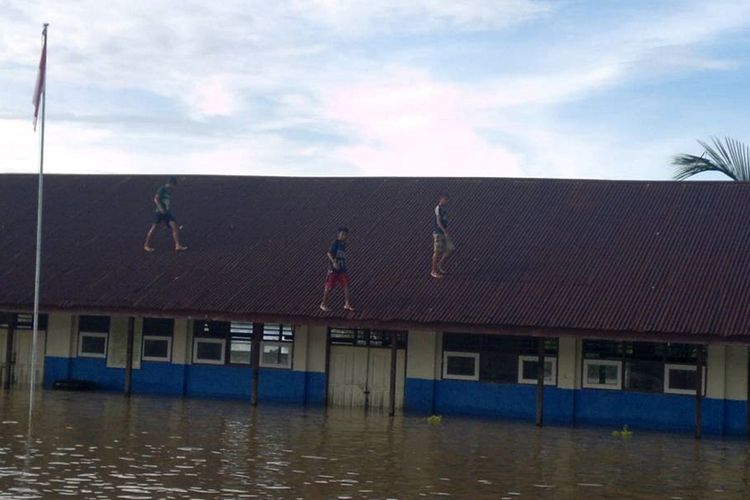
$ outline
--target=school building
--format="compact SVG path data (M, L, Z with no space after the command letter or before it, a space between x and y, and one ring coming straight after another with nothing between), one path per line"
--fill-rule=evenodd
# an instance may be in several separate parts
M183 177L173 193L173 209L190 250L175 253L168 230L159 229L153 254L141 249L153 212L153 192L166 180L155 176L46 176L40 334L36 367L31 365L31 311L33 300L36 205L36 176L7 174L0 176L0 376L6 390L29 384L31 369L45 388L92 385L99 390L191 397L243 398L257 404L323 405L424 414L487 416L549 422L741 435L748 433L750 314L750 231L744 217L750 210L750 184L737 182L656 182L526 179ZM340 224L350 228L347 256L355 312L344 312L341 290L332 292L329 313L318 309L327 267L326 252ZM449 228L457 249L442 280L429 277L433 208L440 193L449 192Z

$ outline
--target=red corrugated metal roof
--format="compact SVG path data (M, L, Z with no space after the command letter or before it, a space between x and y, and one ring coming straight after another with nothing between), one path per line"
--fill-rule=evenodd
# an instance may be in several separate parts
M159 231L154 255L142 251L143 238L152 216L152 198L163 177L46 175L42 304L46 309L115 310L144 314L265 316L297 319L343 318L356 321L563 329L750 338L750 279L750 227L744 219L750 211L750 184L717 182L648 182L529 179L292 178L195 176L183 178L174 193L174 208L190 250L176 255L166 230ZM36 177L25 175L1 175L0 184L0 303L5 308L28 308L32 301L35 229ZM317 310L327 265L324 256L338 225L351 228L348 256L356 314L343 314L339 291L333 297L333 314ZM449 191L451 233L458 248L449 265L450 275L439 281L429 277L432 213L438 193Z

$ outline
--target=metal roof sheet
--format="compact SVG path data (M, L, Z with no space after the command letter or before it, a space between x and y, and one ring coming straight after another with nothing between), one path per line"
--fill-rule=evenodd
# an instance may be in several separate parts
M157 252L146 254L141 247L153 213L152 197L164 177L49 175L45 177L45 193L42 304L46 310L112 310L142 314L255 317L285 317L292 321L334 319L338 321L452 325L638 332L660 335L750 338L750 315L746 313L750 292L750 227L744 217L750 210L750 184L723 182L660 182L529 179L382 178L303 178L192 176L181 178L172 201L189 251L174 253L168 231L161 229L156 238ZM29 308L33 297L36 191L36 176L0 174L0 303L5 308ZM325 254L340 224L350 228L347 256L356 313L343 313L340 293L334 293L331 314L318 310L327 263ZM450 274L440 281L430 277L432 211L439 192L450 192L449 212L452 237L458 247L448 266Z

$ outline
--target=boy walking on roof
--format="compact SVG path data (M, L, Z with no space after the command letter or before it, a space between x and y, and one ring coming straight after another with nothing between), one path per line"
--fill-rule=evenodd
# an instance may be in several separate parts
M187 246L183 246L180 242L180 230L170 209L172 192L173 187L177 185L177 177L169 177L167 183L158 188L153 200L156 206L154 218L150 228L147 233L146 240L144 244L144 250L151 253L155 250L152 244L153 235L157 226L162 222L171 229L176 251L180 251L187 250Z
M448 234L448 222L446 206L448 202L449 198L447 194L442 194L439 199L438 205L435 207L433 217L433 240L434 244L433 249L431 276L434 278L442 278L446 272L444 268L444 264L447 257L452 253L455 248Z
M329 269L325 281L322 301L319 307L324 311L330 310L327 304L328 296L330 292L336 285L340 285L344 291L345 302L344 309L350 311L355 311L351 304L349 288L348 285L349 281L347 273L345 256L346 246L346 241L348 237L348 229L345 227L339 227L337 233L337 238L332 244L326 255L329 261Z

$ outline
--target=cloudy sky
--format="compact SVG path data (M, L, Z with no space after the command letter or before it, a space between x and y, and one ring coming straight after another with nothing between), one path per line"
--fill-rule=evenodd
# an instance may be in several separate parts
M0 172L31 172L38 168L37 136L33 133L31 99L40 49L41 23L50 22L48 77L46 170L51 172L316 175L505 176L670 179L670 156L678 152L701 153L695 139L729 135L750 143L750 1L634 0L366 0L190 1L186 0L66 1L0 0Z

